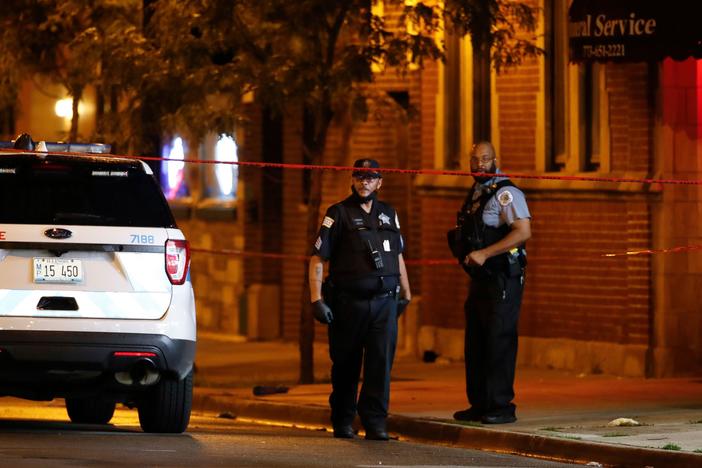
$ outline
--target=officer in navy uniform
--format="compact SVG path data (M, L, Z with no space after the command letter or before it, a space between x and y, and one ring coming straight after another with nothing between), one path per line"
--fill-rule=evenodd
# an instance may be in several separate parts
M356 169L352 174L352 194L344 200L329 207L323 220L312 253L309 265L309 281L313 313L317 320L328 325L329 350L332 363L332 392L330 396L331 416L335 438L355 438L352 424L357 410L366 433L366 440L389 440L386 425L389 401L390 377L397 337L397 319L412 298L403 255L404 245L397 214L390 205L377 200L377 192L383 184L378 162L371 159L360 159L353 164ZM361 367L363 367L363 385L357 396ZM323 284L324 265L328 260L328 275Z
M454 414L454 419L495 424L516 422L513 388L518 341L517 328L524 284L526 260L525 242L531 237L530 216L524 194L507 178L499 175L494 148L490 142L480 142L473 146L471 154L471 172L489 174L475 177L475 181L458 215L457 228L448 234L457 233L457 238L449 238L450 249L471 277L469 294L464 307L466 319L465 348L466 382L467 397L471 406Z

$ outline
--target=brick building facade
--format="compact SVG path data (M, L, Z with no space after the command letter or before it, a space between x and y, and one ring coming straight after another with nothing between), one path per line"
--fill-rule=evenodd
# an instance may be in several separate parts
M702 253L698 250L652 255L602 255L702 244L702 190L699 186L587 180L515 178L515 182L525 191L533 217L526 290L520 323L519 363L591 373L660 376L702 373ZM540 42L547 54L492 79L492 137L504 172L550 177L702 179L702 61L577 65L568 63L565 36L565 0L542 1ZM307 299L304 259L310 248L305 236L307 174L299 169L240 168L236 204L220 204L203 199L201 168L193 166L187 170L191 187L189 199L172 202L179 222L194 248L280 254L286 258L193 252L192 275L196 293L200 329L264 339L298 339L301 301ZM393 72L379 73L374 88L392 98L399 108L412 108L412 119L388 110L363 122L335 121L328 138L325 164L348 165L361 156L376 158L383 167L418 169L468 169L466 154L472 141L472 79L470 41L452 41L454 63L431 63L402 77ZM457 265L426 265L408 267L415 300L401 321L401 345L408 352L433 351L451 359L463 359L463 305L469 280ZM380 196L397 208L407 243L406 260L448 258L445 236L472 180L466 176L386 174ZM302 164L302 112L292 109L280 118L251 105L247 123L237 130L240 160ZM349 194L350 174L330 171L323 174L323 208ZM38 134L48 132L27 115L18 117L16 128ZM26 88L20 98L27 102L42 97ZM326 340L325 329L316 324L316 340ZM189 156L199 157L196 147Z
M672 254L603 256L609 254L694 244L700 233L696 220L701 213L698 187L624 182L516 179L527 195L533 216L533 237L528 246L530 264L520 326L520 363L594 373L658 376L699 372L702 367L702 314L698 306L700 272L696 251ZM701 68L696 61L597 65L553 64L541 57L493 79L493 137L503 171L533 175L642 179L653 177L699 179L699 141ZM384 167L451 169L445 149L446 111L458 97L445 94L448 67L432 64L403 78L391 73L378 76L376 88L393 96L405 95L418 116L408 121L389 118L356 124L336 123L327 146L326 164L349 165L360 156L376 157ZM401 324L404 346L416 353L431 350L454 360L463 358L463 307L468 279L457 266L410 266L410 275L416 302ZM467 177L387 174L381 196L397 207L408 243L407 259L448 258L445 236L471 181ZM304 256L309 248L303 234L306 214L303 171L285 169L275 183L281 184L280 218L269 220L273 227L245 221L247 249L266 248L248 234L250 229L270 229L268 237L287 254ZM278 321L282 338L298 338L300 302L304 291L305 263L296 259L263 267L271 270L270 285L280 288ZM301 121L292 113L281 122L282 162L301 163ZM350 184L347 173L324 172L323 208L347 195ZM470 55L469 46L460 44L465 63ZM323 328L317 325L317 340L326 340ZM259 180L264 193L273 182ZM470 85L469 71L459 82ZM246 265L245 276L259 271ZM461 122L468 135L469 117ZM471 139L464 137L463 156Z

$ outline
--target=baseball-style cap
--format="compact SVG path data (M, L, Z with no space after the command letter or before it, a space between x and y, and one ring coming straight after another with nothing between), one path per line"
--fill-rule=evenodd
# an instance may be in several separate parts
M380 168L379 164L376 160L372 159L365 158L363 159L359 159L355 161L353 167L360 168ZM381 178L382 176L380 172L376 171L365 170L363 171L352 171L352 177L359 178Z

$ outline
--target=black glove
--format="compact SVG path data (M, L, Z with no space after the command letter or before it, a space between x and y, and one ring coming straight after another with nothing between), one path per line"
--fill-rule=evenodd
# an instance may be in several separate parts
M312 303L312 311L315 319L323 324L330 324L333 319L333 315L331 310L327 304L321 299Z
M399 318L403 313L409 304L410 300L404 298L397 300L397 318Z

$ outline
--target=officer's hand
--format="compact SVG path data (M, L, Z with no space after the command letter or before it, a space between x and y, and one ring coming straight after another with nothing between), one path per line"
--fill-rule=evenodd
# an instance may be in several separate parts
M403 313L409 304L411 300L404 298L398 300L397 305L397 318L399 318Z
M323 300L320 299L312 303L312 311L315 319L323 324L330 324L333 319L333 315L331 310L328 305L325 304Z
M464 264L469 265L475 265L482 266L488 258L482 250L474 250L468 255L464 261Z

